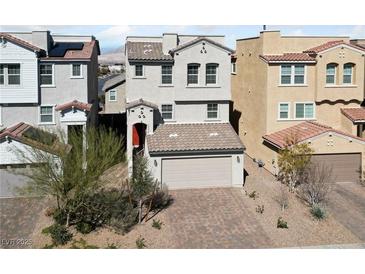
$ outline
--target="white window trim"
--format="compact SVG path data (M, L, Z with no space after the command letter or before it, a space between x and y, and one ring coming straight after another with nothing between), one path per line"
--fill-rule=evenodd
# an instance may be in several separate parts
M205 66L205 85L208 86L217 86L219 81L219 64L217 63L207 63ZM207 75L207 65L215 65L216 67L216 75L215 73L216 79L216 83L207 83L206 79Z
M316 106L315 102L311 101L307 101L305 102L294 102L294 120L316 120ZM297 104L312 104L313 106L313 117L311 118L297 118L296 115L296 110ZM304 108L304 117L305 115L305 106Z
M237 63L235 62L231 62L231 74L232 74L236 75L237 73ZM233 67L235 67L235 70L233 70Z
M40 105L38 109L38 124L41 125L53 125L57 124L55 122L55 104L43 104L45 105ZM41 122L41 107L52 107L52 122Z
M40 67L42 65L52 65L52 84L49 85L41 84L40 87L55 87L55 70L54 68L55 64L49 64L41 63L39 67L39 77L40 77L39 81L41 82L41 78Z
M23 86L23 63L19 62L4 62L6 63L1 63L1 64L6 66L6 68L4 68L4 84L1 84L0 86L8 88L19 88ZM19 64L20 66L20 75L19 73L20 79L20 83L18 84L10 84L9 86L8 75L8 67L9 63L11 65L16 64L14 65Z
M291 103L289 102L279 102L278 105L277 117L279 118L276 118L280 121L286 121L291 119ZM288 106L288 118L280 118L280 105L282 104L287 104Z
M174 72L174 66L172 65L161 65L161 71L160 86L173 86L174 84L174 76L173 78ZM162 67L165 66L171 66L171 83L166 84L162 83L162 76L165 74L162 74Z
M84 78L83 75L83 65L80 63L72 63L74 64L70 64L70 79L80 79ZM74 76L73 73L73 65L80 65L80 76Z
M133 66L133 70L134 68L133 74L133 78L145 78L145 66L142 64L136 64L134 65ZM142 66L142 74L141 76L137 76L136 73L136 66L138 65Z
M303 63L289 64L285 63L287 64L281 64L279 67L280 74L279 81L279 85L280 87L284 87L289 86L289 87L294 86L299 86L297 87L303 86L307 86L307 65ZM294 82L295 78L295 66L298 65L303 65L304 67L304 83L299 84L295 84ZM291 67L291 75L290 73L291 79L291 83L289 84L282 83L282 68L281 70L282 65L290 65Z
M3 108L0 104L0 127L3 126L2 119L2 112Z
M111 89L110 91L109 89L109 94L108 98L109 96L109 101L112 102L116 102L117 100L117 91L115 89ZM115 98L113 101L111 98L111 92L114 91L115 93Z
M170 102L165 102L167 103L161 103L160 109L161 111L161 118L165 121L174 121L175 119L175 106L174 104ZM170 119L166 119L162 117L162 105L171 105L172 107L172 118Z
M187 77L186 80L187 87L192 87L199 86L200 84L200 76L201 70L200 72L201 64L197 63L190 63L186 65L186 70L187 68L186 74L187 72L186 77ZM196 74L197 76L197 81L198 79L197 83L189 83L188 79L189 77L189 73L188 69L189 65L197 65L198 67L198 73ZM193 75L195 75L194 73Z
M220 104L218 103L207 103L206 106L206 120L213 121L221 120L220 119ZM216 104L217 106L217 117L215 118L208 118L208 105L211 104Z

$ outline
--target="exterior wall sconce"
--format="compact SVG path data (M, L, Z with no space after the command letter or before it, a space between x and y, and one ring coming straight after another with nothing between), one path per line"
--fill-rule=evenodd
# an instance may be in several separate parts
M240 163L240 158L241 157L237 156L237 163Z
M157 160L154 160L154 166L157 167L158 163L157 164Z

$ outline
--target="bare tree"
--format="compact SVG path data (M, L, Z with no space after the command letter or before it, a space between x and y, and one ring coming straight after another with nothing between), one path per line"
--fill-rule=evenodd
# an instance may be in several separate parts
M280 188L279 193L276 198L276 200L279 204L281 208L282 212L283 211L287 208L288 208L289 204L289 192L288 187L280 183Z
M332 186L335 179L333 175L332 167L329 166L323 163L312 163L304 170L301 183L298 189L298 195L304 200L311 206L321 203L326 201L327 198Z

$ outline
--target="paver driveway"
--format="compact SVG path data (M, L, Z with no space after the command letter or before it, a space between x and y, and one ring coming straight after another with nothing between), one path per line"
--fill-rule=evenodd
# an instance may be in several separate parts
M365 243L365 188L355 183L337 183L334 188L330 195L328 203L329 209L334 217L343 225L347 228L360 239Z
M213 189L197 189L170 191L175 201L167 211L167 217L169 221L169 225L173 236L174 248L262 248L271 246L271 242L264 232L262 228L250 211L245 208L242 201L243 197L242 190L231 188L215 188Z

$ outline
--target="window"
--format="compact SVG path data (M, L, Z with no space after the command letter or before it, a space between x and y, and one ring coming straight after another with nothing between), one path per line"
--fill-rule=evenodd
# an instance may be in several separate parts
M343 84L352 84L353 80L353 76L352 78L353 73L353 69L354 65L349 63L344 65L343 76Z
M295 110L295 118L298 119L314 119L314 103L296 103Z
M187 84L198 84L199 66L199 64L188 64L188 71Z
M53 123L53 106L41 106L40 109L40 123Z
M305 83L305 65L297 64L299 65L281 65L281 84L284 85L300 85Z
M161 82L163 84L172 84L172 66L170 65L164 65L162 66L161 67L161 73L162 77Z
M71 67L71 77L74 78L81 78L82 76L82 68L81 64L72 64Z
M217 84L217 72L218 64L207 64L206 67L206 84Z
M117 94L115 90L110 90L109 93L109 101L116 101L117 99Z
M143 65L135 65L135 76L138 77L143 77L144 73L143 75Z
M20 85L20 64L9 64L7 65L8 73L8 85Z
M231 64L231 73L235 74L236 72L236 63L234 62L232 63Z
M170 104L163 104L161 107L161 115L164 120L171 120L173 117L173 106Z
M279 103L279 120L282 120L289 119L289 103Z
M5 76L5 73L4 68L5 70L5 65L1 64L0 67L0 85L4 85L5 81L4 83Z
M214 103L212 104L207 104L207 118L210 119L217 119L218 117L218 104Z
M336 82L336 76L337 64L331 63L333 64L328 64L326 68L326 84L335 84Z
M41 64L40 67L40 80L41 86L52 86L53 84L53 64Z

